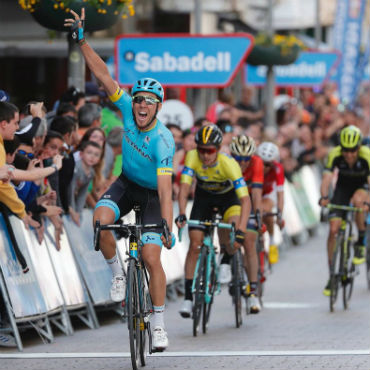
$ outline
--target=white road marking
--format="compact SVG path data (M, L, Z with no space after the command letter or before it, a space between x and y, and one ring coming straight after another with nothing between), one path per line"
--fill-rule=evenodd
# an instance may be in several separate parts
M164 352L151 355L153 357L207 357L254 356L341 356L364 355L370 355L370 349L363 349L361 350L306 350L284 351L219 351L197 352ZM4 354L0 354L0 359L56 359L79 358L129 358L131 353L125 352L107 352L105 353L24 353Z
M320 306L319 304L305 303L284 302L264 302L263 304L264 308L277 309L303 309L319 307Z

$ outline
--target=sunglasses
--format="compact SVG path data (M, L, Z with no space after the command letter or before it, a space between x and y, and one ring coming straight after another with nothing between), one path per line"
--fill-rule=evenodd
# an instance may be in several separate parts
M30 159L34 159L35 157L35 155L33 153L24 151L25 150L18 150L17 152L22 155L25 156Z
M213 154L217 152L217 148L203 148L197 147L197 151L201 154Z
M273 163L271 162L264 162L263 165L264 163L264 167L272 167L273 165Z
M341 151L344 152L350 152L352 153L357 151L358 149L358 147L350 148L343 148L342 146Z
M249 161L251 158L251 156L246 156L232 155L235 160L239 162L244 161Z
M160 103L160 100L156 99L152 97L140 95L137 95L133 97L133 102L139 104L141 104L144 100L147 105L153 105L157 103Z

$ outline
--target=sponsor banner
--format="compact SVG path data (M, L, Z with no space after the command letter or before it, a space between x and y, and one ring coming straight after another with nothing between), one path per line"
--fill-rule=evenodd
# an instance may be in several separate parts
M111 285L112 273L101 252L95 251L93 244L93 214L91 210L84 209L81 215L80 223L79 227L73 222L69 216L64 216L63 221L70 244L84 279L94 305L105 304L111 301L109 295Z
M116 75L120 85L131 85L138 79L144 77L151 77L159 81L164 85L171 86L225 86L229 84L250 51L253 43L253 37L245 33L235 34L203 35L176 34L132 35L124 35L116 38L115 47L115 55Z
M275 77L275 84L279 86L290 86L294 85L299 86L316 86L320 85L328 78L331 71L339 61L339 55L334 52L301 52L299 56L295 62L289 65L274 67ZM254 66L246 64L245 68L246 84L255 85L266 85L267 66Z
M60 249L57 251L54 236L54 226L46 219L45 226L45 239L49 254L54 267L55 273L57 277L59 285L65 301L66 306L78 306L85 305L87 301L86 291L85 290L79 274L73 254L65 231L61 234Z
M27 248L31 243L27 233L23 233L23 229L20 223L23 223L15 216L9 216L19 245L19 248L27 262L30 270L25 275L22 271L21 265L18 262L7 231L3 217L0 213L0 227L2 232L0 234L0 264L11 303L15 318L21 318L27 316L32 316L46 313L48 309L38 282L37 276L29 254Z
M366 0L338 0L337 17L336 15L335 29L338 35L336 35L334 40L336 49L341 53L342 57L338 69L338 84L339 96L342 102L350 105L354 101L358 82L357 75L357 71L359 60L359 54L361 43L362 26Z

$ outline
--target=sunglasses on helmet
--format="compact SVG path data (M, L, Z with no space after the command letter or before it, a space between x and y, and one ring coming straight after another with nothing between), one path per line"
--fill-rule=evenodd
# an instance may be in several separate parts
M160 103L160 100L152 97L141 95L137 95L133 97L133 102L139 104L141 104L144 100L147 105L153 105L157 103Z
M357 146L353 148L343 148L342 146L341 151L344 152L352 152L352 153L357 151L358 150L358 146Z
M217 152L217 148L213 147L214 148L203 148L197 147L197 151L201 154L213 154Z
M21 150L16 151L20 154L24 156L25 156L30 159L34 159L35 157L35 155L34 154L30 152L26 152L26 151L19 149Z

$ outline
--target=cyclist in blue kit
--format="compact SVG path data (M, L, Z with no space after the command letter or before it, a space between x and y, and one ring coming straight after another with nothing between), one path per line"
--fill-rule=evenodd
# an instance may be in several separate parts
M164 92L160 83L152 78L143 78L137 81L132 89L132 97L122 90L111 77L107 67L103 61L87 43L83 31L85 13L83 8L80 16L71 10L74 19L65 19L65 26L71 27L72 36L80 46L81 51L89 68L107 92L110 99L121 111L123 116L122 167L121 175L101 198L97 204L94 213L94 225L97 220L102 224L111 224L130 211L136 205L140 205L142 223L147 224L161 224L162 218L166 220L171 231L173 215L172 194L172 162L175 146L172 133L155 117L162 106ZM142 256L150 275L150 292L153 304L154 312L152 324L153 330L152 344L154 348L163 350L168 347L168 338L164 326L164 314L166 290L166 278L160 259L162 243L169 249L173 246L175 239L173 232L167 241L162 234L162 229L151 229L144 232L142 238L143 243ZM103 254L113 273L112 287L110 292L112 300L119 302L125 298L125 280L124 271L117 257L115 240L111 231L101 231L100 247Z

